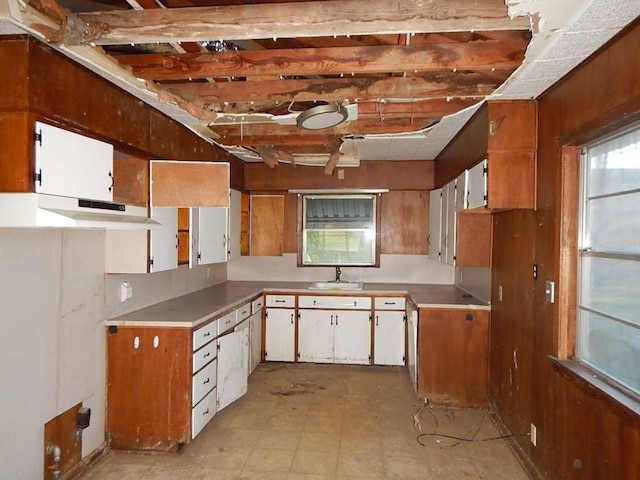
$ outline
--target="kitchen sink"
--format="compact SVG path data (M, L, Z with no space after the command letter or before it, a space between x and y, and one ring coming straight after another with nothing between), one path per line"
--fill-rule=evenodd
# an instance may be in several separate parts
M334 281L328 281L324 282L314 282L307 288L313 290L340 290L351 291L362 290L363 285L362 282L350 282L342 281L338 282Z

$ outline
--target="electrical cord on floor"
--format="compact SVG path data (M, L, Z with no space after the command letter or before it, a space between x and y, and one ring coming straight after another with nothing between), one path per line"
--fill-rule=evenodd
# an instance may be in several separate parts
M440 425L437 417L429 405L429 401L425 398L424 404L417 409L413 416L415 429L417 434L416 441L421 446L427 447L430 446L420 441L421 438L438 437L455 440L456 442L445 447L452 448L457 446L464 442L485 442L529 435L529 433L521 434L516 433L478 439L476 437L482 427L486 414L484 411L479 423L472 435L463 437L441 433L437 432ZM433 419L434 427L432 432L422 432L421 416L424 411L429 413ZM455 420L455 414L453 409L446 409L446 414L450 421ZM444 446L439 447L444 449Z

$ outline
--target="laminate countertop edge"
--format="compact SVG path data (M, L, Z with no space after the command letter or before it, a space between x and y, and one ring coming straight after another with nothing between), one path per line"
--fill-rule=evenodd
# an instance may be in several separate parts
M255 282L227 281L193 292L170 299L105 321L105 326L136 327L195 328L250 301L268 293L357 296L362 295L390 296L399 295L408 296L417 308L436 308L490 310L490 304L470 295L454 285L428 284L399 284L365 283L361 291L308 290L309 282Z

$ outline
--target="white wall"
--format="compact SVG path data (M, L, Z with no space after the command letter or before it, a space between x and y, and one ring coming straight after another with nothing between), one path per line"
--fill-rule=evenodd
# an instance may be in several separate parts
M79 402L92 409L91 426L83 431L83 457L98 447L104 442L105 380L104 289L104 233L98 230L27 229L0 229L0 377L2 381L0 392L0 432L0 470L2 478L29 479L43 478L44 424Z
M106 318L112 318L133 311L182 295L205 288L214 284L226 281L227 277L227 263L220 263L203 266L199 266L189 269L187 265L182 265L178 269L147 274L110 274L106 276ZM120 286L126 280L133 288L133 297L124 302L120 301Z
M342 267L342 280L353 281L388 283L416 283L453 284L455 279L455 269L446 264L431 260L426 255L381 255L381 261L380 268ZM233 260L228 263L227 271L229 280L280 281L321 281L332 280L335 275L335 267L297 267L297 254L285 254L280 257L241 257Z

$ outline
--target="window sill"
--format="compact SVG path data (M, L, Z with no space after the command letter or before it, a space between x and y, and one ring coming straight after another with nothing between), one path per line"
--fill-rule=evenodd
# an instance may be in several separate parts
M619 414L636 421L640 418L640 401L616 388L606 381L601 378L594 372L588 369L578 362L573 360L561 360L552 356L548 356L554 367L561 375L579 386L587 389L597 397L605 401Z

